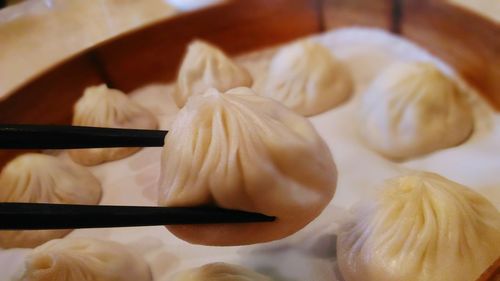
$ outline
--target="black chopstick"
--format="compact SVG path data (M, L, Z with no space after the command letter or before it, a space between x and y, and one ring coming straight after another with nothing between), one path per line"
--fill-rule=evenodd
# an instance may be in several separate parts
M40 203L0 203L0 230L21 230L54 229L95 228L166 225L193 224L245 223L258 222L274 222L275 217L260 214L234 210L204 207L153 207L131 206L85 205L50 204Z
M126 147L159 147L163 146L165 136L168 131L154 130L130 129L109 128L59 125L0 125L0 149L64 149L87 148Z

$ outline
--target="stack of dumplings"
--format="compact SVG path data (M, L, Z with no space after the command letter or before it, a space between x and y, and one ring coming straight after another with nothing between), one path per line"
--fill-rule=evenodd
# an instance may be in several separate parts
M200 95L210 88L214 88L223 92L233 88L242 86L249 87L253 84L252 78L246 69L232 61L223 51L208 43L200 40L196 40L189 44L187 51L179 70L176 86L176 90L173 96L175 101L179 107L183 107L189 97Z
M334 195L337 177L336 168L328 147L308 120L271 99L257 95L249 88L239 87L223 93L213 88L202 95L191 97L177 116L165 140L161 172L159 202L161 206L211 206L255 212L276 216L278 221L270 223L182 226L168 226L169 230L178 237L192 243L208 245L237 245L257 243L283 238L301 229L320 214Z
M132 252L123 245L115 242L88 238L66 238L53 240L42 245L34 249L32 253L27 256L26 260L25 271L21 278L14 281L152 281L152 276L149 267L143 259Z
M142 129L158 129L158 123L154 115L137 103L132 100L125 94L117 90L107 88L106 84L87 88L82 96L74 106L73 125L83 126L121 128ZM122 148L106 148L74 149L69 151L70 157L77 163L88 166L95 165L124 158L139 151L142 148L128 147Z
M353 82L348 69L331 54L329 49L319 44L309 40L303 40L282 48L274 57L271 62L268 72L267 81L262 94L278 101L300 114L306 116L310 116L318 114L333 108L340 104L349 98L353 90Z
M66 163L53 156L31 153L19 156L5 166L0 175L0 202L52 203L69 204L98 204L102 194L100 182L88 170L73 163ZM63 237L71 231L66 229L57 230L17 231L0 231L0 248L34 247L53 239Z
M441 281L445 280L462 281L474 281L500 256L500 213L488 200L470 189L436 174L425 172L416 172L386 182L373 202L367 202L354 209L353 219L345 224L337 239L337 254L339 267L345 281Z
M421 155L460 144L472 134L474 121L470 107L464 96L455 83L438 70L435 66L429 63L411 62L413 63L398 63L391 66L380 74L361 98L360 119L360 132L369 145L384 156L395 159L404 159Z

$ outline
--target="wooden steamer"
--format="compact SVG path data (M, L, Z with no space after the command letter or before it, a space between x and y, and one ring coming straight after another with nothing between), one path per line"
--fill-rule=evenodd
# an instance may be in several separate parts
M0 123L71 124L72 106L87 86L103 83L126 92L153 82L168 82L174 79L187 44L194 38L202 38L216 44L232 55L238 54L283 43L294 39L334 28L357 25L381 28L404 36L421 45L451 65L496 108L500 111L500 25L477 14L442 0L272 0L233 0L198 11L183 14L120 36L68 59L39 75L0 102ZM494 277L500 275L500 261L497 261L479 280L499 280ZM0 165L25 151L0 151Z

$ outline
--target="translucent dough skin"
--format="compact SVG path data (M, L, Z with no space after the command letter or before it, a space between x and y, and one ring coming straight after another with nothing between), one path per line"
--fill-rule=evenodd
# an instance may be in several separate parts
M252 85L253 81L248 71L243 67L234 62L221 50L205 41L195 40L189 44L187 51L180 68L177 78L176 90L173 96L176 103L179 107L183 107L190 96L200 95L210 88L215 88L223 92L233 88L242 86L249 87Z
M300 114L306 116L310 116L318 114L333 108L348 99L353 90L353 84L351 76L348 70L343 64L333 57L329 50L318 43L311 41L300 41L283 48L274 56L270 64L268 76L265 88L263 94L280 102Z
M433 173L420 172L387 181L373 202L361 205L355 210L353 220L345 224L338 237L337 244L337 252L339 267L346 281L449 281L474 281L500 256L500 214L488 200L466 187Z
M26 264L26 271L23 277L19 281L148 281L152 280L151 273L149 267L141 257L137 256L121 244L114 242L96 239L86 238L64 238L50 241L34 249L32 253L27 257Z
M0 175L0 202L56 203L67 204L98 204L102 194L100 182L86 169L73 163L64 162L57 158L49 155L30 153L19 156L7 164ZM63 237L72 230L66 229L60 230L4 231L0 231L0 248L32 248L52 239Z
M93 86L86 89L83 96L77 102L74 108L73 125L99 127L127 128L136 129L158 129L158 123L154 115L134 101L130 99L127 95L117 90L112 89L108 89L106 85ZM88 166L95 165L124 158L139 151L142 148L105 148L77 149L69 150L70 157L77 163Z
M386 157L397 159L403 159L425 154L437 150L457 145L465 141L473 131L473 117L470 109L463 95L454 83L434 66L428 63L414 63L399 63L391 66L377 77L361 99L360 120L360 132L370 146Z
M169 226L169 230L178 237L191 243L209 245L238 245L258 243L282 238L298 231L319 215L334 195L337 177L336 168L329 149L307 119L297 114L275 101L254 94L251 89L240 87L222 94L213 88L203 95L192 97L178 115L166 138L163 155L160 181L159 204L165 206L190 206L213 205L225 208L257 212L277 216L278 221L270 223L233 224L185 226Z
M172 281L272 281L272 279L258 273L250 270L243 267L225 263L212 263L200 267L191 269L181 273L176 276Z

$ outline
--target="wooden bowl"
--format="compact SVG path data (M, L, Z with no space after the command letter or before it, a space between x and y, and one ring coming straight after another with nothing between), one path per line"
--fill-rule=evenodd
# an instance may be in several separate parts
M138 30L92 48L53 67L11 95L0 103L0 123L71 124L72 106L87 86L105 83L114 88L129 92L143 85L155 82L168 82L174 79L187 44L194 38L202 38L218 45L232 55L283 43L304 36L334 28L357 25L382 28L408 38L421 45L451 65L496 108L500 111L500 29L499 25L474 13L442 0L304 0L234 0L205 9L177 16ZM25 151L0 151L0 166L16 155ZM498 262L479 280L493 280L498 274Z

